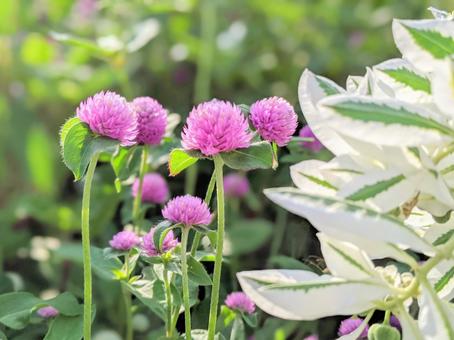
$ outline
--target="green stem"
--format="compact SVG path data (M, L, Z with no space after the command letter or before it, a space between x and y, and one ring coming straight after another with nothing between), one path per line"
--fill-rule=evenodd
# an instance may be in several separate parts
M140 231L139 221L140 223L140 208L142 200L143 183L145 172L146 174L147 169L148 147L147 145L143 145L141 157L141 162L139 172L139 182L137 194L135 198L134 197L132 216L136 232Z
M204 201L209 207L211 200L213 191L214 191L215 182L216 180L215 173L213 170L213 173L210 179L207 189ZM202 234L198 232L196 232L192 245L191 250L191 256L195 256L195 254L197 250L201 240L202 236Z
M129 291L124 284L123 286L122 284L122 291L124 299L126 319L126 330L125 339L128 340L132 340L133 338L132 315L132 304L131 295ZM125 256L125 264L126 280L128 283L130 275L129 262L129 254L128 252Z
M287 215L288 217L287 211L281 208L277 208L276 227L276 231L275 236L272 241L271 248L271 252L270 257L277 255L279 251L281 245L284 238L286 228L287 220Z
M389 325L390 320L391 312L392 311L388 310L386 312L385 310L385 315L383 323L386 325Z
M214 159L216 179L217 199L217 212L218 224L217 233L216 252L214 270L210 309L208 332L208 340L213 340L215 334L217 317L219 296L222 264L224 233L225 216L223 174L223 159L218 155L214 155Z
M164 270L163 275L165 288L166 296L166 306L167 304L166 313L166 335L168 338L172 338L173 334L172 319L172 310L171 293L170 284L168 278L168 273L167 266L165 263L164 268Z
M182 275L183 293L184 310L185 320L185 329L186 339L189 340L191 339L191 319L189 297L189 283L188 279L187 256L187 248L188 236L190 228L185 226L186 227L182 227L181 252Z
M81 219L82 238L83 256L84 286L84 305L83 328L84 340L91 340L92 308L92 287L90 241L90 229L89 225L90 209L90 199L92 183L99 154L94 154L90 162L86 175L83 191Z

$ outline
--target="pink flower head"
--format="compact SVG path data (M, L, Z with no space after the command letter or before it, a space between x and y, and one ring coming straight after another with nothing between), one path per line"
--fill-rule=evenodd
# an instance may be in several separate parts
M56 317L59 313L59 311L55 308L51 306L48 306L38 309L37 314L43 318L49 318Z
M167 123L167 112L158 101L150 97L138 97L133 100L132 106L137 115L138 129L138 133L136 139L138 143L147 144L159 144L164 136Z
M238 173L230 173L224 177L224 188L226 196L236 198L241 198L245 196L249 191L249 181L245 176Z
M151 228L149 232L143 238L143 244L142 248L148 256L156 256L160 254L158 250L154 245L153 236L156 228ZM162 245L162 249L161 249L163 253L170 251L178 245L178 239L174 235L173 231L171 229L166 235L163 241Z
M182 144L185 149L190 150L200 150L204 155L211 156L224 152L228 152L241 148L247 148L250 144L253 136L249 129L247 120L238 106L229 102L214 99L210 101L202 103L192 109L190 113L182 133Z
M226 306L233 310L236 310L244 312L248 314L252 314L255 310L255 305L254 303L245 293L241 292L234 292L229 294L226 298L225 302L224 302Z
M143 180L142 193L142 202L146 203L157 204L162 204L168 199L169 195L169 189L166 180L158 173L149 173L144 176ZM138 193L139 183L138 177L134 182L132 188L132 196L136 197Z
M274 142L281 147L287 145L295 131L297 126L297 116L291 104L281 97L270 97L257 101L250 107L251 119L254 126L261 137L267 141Z
M115 249L117 250L126 251L124 250L129 250L136 246L140 243L140 239L134 232L126 230L125 230L115 234L111 240L109 242L110 246Z
M77 109L77 117L82 121L88 124L92 131L100 135L119 140L123 146L134 145L137 134L137 120L134 112L124 97L110 91L96 93L93 97L89 97L86 101L81 103Z
M318 335L313 334L311 335L310 335L304 338L304 340L319 340L319 339Z
M316 137L308 125L305 125L299 132L299 137L307 138L311 138L315 139L311 142L302 142L301 145L306 148L314 152L318 152L324 147Z
M343 320L340 325L338 330L338 334L339 336L343 336L351 333L357 329L362 323L364 320L360 318L350 318ZM365 329L361 332L360 337L361 338L367 338L369 327L370 326L366 325Z
M402 330L401 324L399 320L396 316L392 315L391 316L389 322L392 327L394 327L400 331Z
M188 195L183 196L177 196L168 202L162 211L162 215L167 219L175 223L180 223L186 226L199 225L208 225L211 221L212 217L209 209L206 203L198 197Z

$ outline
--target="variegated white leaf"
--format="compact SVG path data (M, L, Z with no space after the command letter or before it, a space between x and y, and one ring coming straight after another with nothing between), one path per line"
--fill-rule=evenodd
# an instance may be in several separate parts
M262 271L253 271L239 272L237 276L243 291L252 299L259 308L272 315L281 318L291 320L312 320L333 315L353 315L371 309L374 305L374 301L380 300L390 293L387 287L368 281L339 279L328 275L319 276L312 272L297 270L264 270Z
M338 190L337 186L333 183L333 178L332 174L329 179L321 173L320 168L327 163L322 161L316 160L310 160L304 161L290 167L290 172L293 183L300 189L305 192L312 193L319 193L320 195L333 196L336 192Z
M399 20L395 19L392 26L395 43L403 55L404 59L408 60L417 68L425 72L431 72L437 64L446 57L454 54L454 21L446 20Z
M404 306L400 306L402 307L395 313L399 320L401 325L402 331L402 340L423 340L425 339L419 328L416 320L412 318L410 314L409 314Z
M432 246L428 242L424 240L413 230L394 217L361 206L352 202L348 202L333 198L314 195L306 194L295 188L274 188L264 190L265 195L274 202L291 212L295 214L306 218L320 231L335 236L335 234L340 232L346 235L351 234L377 241L390 242L394 244L406 246L418 251L425 252L433 252ZM346 242L350 239L344 239Z
M394 100L375 99L370 97L337 95L321 100L318 104L322 124L332 127L336 131L342 134L371 143L375 143L379 145L402 146L414 146L440 143L451 140L454 136L454 132L440 116L419 106Z
M450 301L454 296L454 260L444 260L435 266L428 274L428 280L430 281L439 297L446 300L446 301Z
M317 236L320 241L322 254L328 269L332 275L347 279L358 280L370 278L375 276L374 266L372 262L365 252L354 245L350 243L341 241L322 233L318 233Z
M440 110L448 115L452 118L454 118L454 58L454 54L452 58L447 58L442 62L436 65L436 69L433 75L432 80L433 94L434 100L436 104Z

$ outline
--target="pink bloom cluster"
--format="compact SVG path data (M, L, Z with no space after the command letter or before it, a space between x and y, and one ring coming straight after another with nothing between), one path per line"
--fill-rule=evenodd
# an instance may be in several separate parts
M39 309L38 308L37 314L42 317L45 318L49 318L56 317L59 313L59 311L55 308L51 306L47 306Z
M250 188L248 179L245 176L238 173L230 173L224 177L224 186L225 196L235 198L240 198L244 197L248 193Z
M150 144L159 144L164 135L167 122L167 111L155 100L149 97L140 97L135 99L132 103L128 103L125 98L111 91L102 91L82 102L77 109L76 114L79 119L87 124L94 133L114 139L119 140L123 146L129 146L137 143Z
M251 119L254 126L261 137L267 141L274 142L279 146L284 146L288 144L297 127L297 116L291 104L284 99L279 97L270 97L257 101L250 107Z
M142 247L145 252L148 256L157 256L161 253L157 250L154 244L153 237L156 228L151 228L149 232L143 238L143 242ZM163 241L162 246L162 252L167 252L174 248L178 245L178 239L174 235L173 231L171 229L166 235Z
M236 310L244 312L248 314L252 314L255 310L255 305L254 303L245 293L241 292L234 292L229 294L226 298L225 303L226 306L233 310Z
M119 232L113 236L113 237L109 242L110 246L114 249L124 251L129 250L136 246L140 244L140 239L134 232L126 230Z
M211 222L212 216L206 203L198 197L187 195L182 196L177 196L168 202L162 211L162 215L167 219L174 223L180 223L186 226L199 225L207 225Z
M204 155L211 156L224 152L228 152L241 148L246 148L250 145L252 137L247 120L238 106L229 102L215 99L202 103L192 109L190 113L182 133L182 144L185 149L190 150L200 150Z
M142 191L142 195L141 199L143 203L159 204L163 204L168 199L169 195L169 189L166 180L158 173L149 173L144 176L143 180ZM138 177L134 182L132 188L132 196L136 197L138 193L139 183Z
M147 144L159 144L161 141L165 133L167 122L167 112L159 102L152 98L148 97L138 97L132 101L132 106L137 115L138 129L138 134L136 139L138 143Z
M338 334L339 336L343 336L351 333L355 331L361 325L364 320L360 318L352 318L354 317L343 320L341 323L338 330ZM365 328L361 333L360 336L361 339L367 339L368 329L369 331L369 327L367 324Z
M321 143L316 137L308 125L305 125L299 132L299 137L313 138L313 141L309 142L302 142L301 145L306 148L314 152L318 152L324 147Z

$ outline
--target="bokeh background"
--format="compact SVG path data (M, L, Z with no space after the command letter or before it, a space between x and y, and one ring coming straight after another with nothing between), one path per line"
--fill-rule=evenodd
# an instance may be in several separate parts
M80 272L69 260L73 254L53 252L61 242L79 239L80 184L74 183L59 154L58 131L63 122L74 113L79 102L98 91L106 89L115 90L129 99L144 95L155 97L172 112L180 113L183 121L193 104L212 97L248 104L262 97L275 95L284 97L292 103L304 122L297 99L297 81L306 67L343 85L348 74L363 75L366 66L399 55L392 41L391 18L429 18L428 5L451 11L451 0L176 0L0 0L0 266L3 278L8 273L8 280L0 280L0 293L9 290L11 285L42 295L57 290L69 290L81 295ZM284 153L279 172L258 171L249 177L254 191L241 203L231 201L232 228L230 236L235 270L282 266L299 267L318 261L308 255L319 253L310 225L271 206L261 194L262 188L289 184L288 165L306 157L327 158L328 154L311 155L302 150L300 155ZM113 175L108 167L100 167L94 190L92 223L94 243L101 247L121 225L120 213L125 193L116 194L113 184ZM324 320L325 325L288 322L262 316L260 339L298 339L312 331L326 332L326 339L333 334L337 320ZM116 300L106 289L98 289L98 314L96 330L121 328L121 322L112 310ZM203 164L199 169L195 192L203 196L210 169ZM177 194L193 189L184 186L185 175L171 180L172 193ZM140 336L152 339L153 318L150 323ZM24 339L39 338L39 329L25 335ZM247 219L249 228L246 234L241 225ZM112 283L97 283L104 287ZM165 165L160 171L166 173Z

